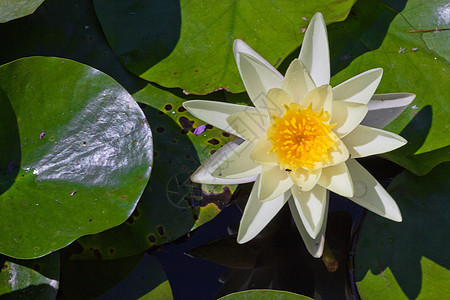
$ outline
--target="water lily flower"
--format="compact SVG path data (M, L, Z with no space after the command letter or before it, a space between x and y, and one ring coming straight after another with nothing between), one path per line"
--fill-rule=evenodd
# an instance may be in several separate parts
M335 87L330 86L330 64L326 26L322 15L318 12L312 19L306 31L299 58L292 61L284 77L271 65L240 39L234 42L234 53L239 71L253 107L220 102L197 100L184 102L184 106L190 113L206 122L235 135L236 139L225 145L209 158L191 177L191 181L207 184L233 184L255 182L243 213L238 234L238 243L244 243L254 238L270 221L287 202L296 225L309 252L315 257L320 257L323 252L328 206L329 191L339 194L383 217L400 222L402 218L397 204L376 179L354 159L387 152L403 146L407 142L401 136L381 129L397 117L416 96L406 93L373 95L382 77L382 69L372 69L358 75Z

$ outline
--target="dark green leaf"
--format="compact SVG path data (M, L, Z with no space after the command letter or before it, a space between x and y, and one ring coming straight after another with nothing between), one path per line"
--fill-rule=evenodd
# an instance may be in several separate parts
M51 56L68 58L91 66L111 76L129 91L138 90L144 81L124 69L107 43L100 25L95 14L92 0L47 0L32 15L0 25L0 39L3 45L0 49L0 63L3 64L22 57L35 56Z
M158 260L153 256L146 253L115 260L103 260L99 259L87 261L73 260L70 255L71 249L64 249L62 255L62 277L59 295L61 298L80 299L137 299L146 295L171 295L171 289L164 270ZM166 299L164 298L154 298L157 299Z

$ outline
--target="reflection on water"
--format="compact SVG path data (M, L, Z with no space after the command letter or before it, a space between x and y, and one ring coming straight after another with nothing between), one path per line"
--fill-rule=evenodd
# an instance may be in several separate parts
M307 251L291 217L288 207L284 207L259 236L246 244L241 245L236 242L237 227L241 213L236 205L227 208L215 219L197 230L190 238L168 245L153 253L162 262L172 287L175 299L210 299L217 298L233 292L251 289L274 289L290 291L319 299L354 299L349 278L349 257L352 230L356 227L363 210L345 198L331 195L330 210L327 228L327 248L322 259L315 259ZM204 240L210 241L203 245ZM187 252L187 256L181 253Z

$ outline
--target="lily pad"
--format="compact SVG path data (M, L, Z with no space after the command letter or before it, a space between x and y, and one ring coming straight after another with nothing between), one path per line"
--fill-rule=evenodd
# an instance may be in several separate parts
M405 171L395 178L388 189L397 202L403 215L403 223L395 223L370 213L365 218L356 247L355 262L355 276L360 296L365 299L444 299L450 292L449 286L450 276L450 260L448 256L448 250L450 246L448 235L450 224L448 195L450 194L450 181L448 177L450 170L450 163L445 163L436 167L426 176L419 177Z
M59 287L60 263L59 253L54 253L42 258L27 260L20 260L4 257L0 257L0 263L2 266L0 273L0 297L3 299L56 299L56 295Z
M0 0L0 23L2 23L28 15L32 14L45 0L24 0L16 1L4 0Z
M234 39L242 39L255 49L272 64L277 65L290 53L301 44L303 36L301 28L306 28L310 18L320 10L328 23L344 20L355 0L342 0L334 1L332 6L328 3L313 1L305 2L300 5L292 1L280 1L275 4L271 1L236 1L230 2L193 0L195 1L155 1L135 0L130 2L125 0L112 2L105 0L94 0L96 11L110 45L123 64L132 72L147 80L155 82L166 87L180 87L190 93L199 94L206 94L218 89L226 89L233 92L240 92L244 90L233 56L232 47ZM158 15L155 19L148 16Z
M384 68L384 74L377 93L394 92L411 92L417 95L416 99L399 118L386 127L386 129L400 134L409 141L408 145L383 156L420 175L425 174L438 164L450 160L449 147L450 141L448 117L450 108L447 96L450 92L448 82L450 78L448 70L449 64L446 54L445 46L439 46L446 40L442 38L443 31L435 31L435 28L441 28L448 27L449 19L439 15L448 2L442 0L428 1L412 0L407 2L406 7L394 18L380 47L364 54L356 59L344 70L336 75L331 79L333 84L339 83L363 71L373 68L380 67ZM395 7L386 7L386 10L395 11Z
M130 218L122 225L96 235L87 236L78 240L84 250L77 254L72 255L74 259L93 259L100 254L103 259L115 259L132 255L139 253L153 246L169 242L178 238L214 218L229 202L236 186L209 186L192 183L189 177L201 163L224 144L234 138L228 134L209 126L191 116L182 106L184 99L152 85L133 95L136 100L149 105L143 108L151 126L154 130L154 154L155 160L150 181L147 186L136 209ZM195 130L203 125L204 131L200 134L194 134Z
M0 87L4 92L1 98L3 110L11 114L10 118L0 120L2 131L10 132L10 139L0 141L1 152L8 155L0 157L2 171L0 175L0 252L14 258L35 258L59 249L81 236L96 233L118 225L126 220L136 206L150 175L152 159L152 144L150 128L143 113L131 96L113 79L101 72L88 66L67 59L43 57L31 57L18 60L0 67Z
M284 291L268 290L249 290L247 291L239 292L230 294L219 299L224 300L248 300L269 299L274 300L278 299L283 300L312 300L312 298L289 292Z

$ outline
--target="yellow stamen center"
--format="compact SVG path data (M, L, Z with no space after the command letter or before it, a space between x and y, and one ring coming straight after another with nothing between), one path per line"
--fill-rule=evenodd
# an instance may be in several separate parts
M329 150L336 149L335 144L336 138L331 129L335 126L327 124L330 119L330 115L322 109L321 111L315 113L312 109L311 105L305 108L296 103L292 103L285 107L286 111L283 117L273 117L273 122L267 131L268 140L272 143L272 147L270 151L275 153L279 164L282 169L293 170L300 168L312 170L322 165L322 162L328 162Z

